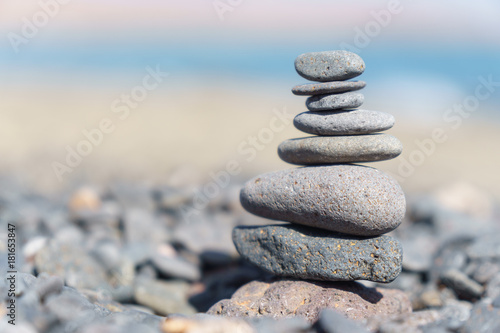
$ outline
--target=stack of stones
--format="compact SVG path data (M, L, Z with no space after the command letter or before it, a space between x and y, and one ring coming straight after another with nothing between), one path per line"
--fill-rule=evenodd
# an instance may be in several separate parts
M241 256L261 268L276 275L298 279L330 281L343 281L366 280L385 283L393 281L402 270L402 247L397 240L384 234L397 228L403 220L406 205L403 191L395 180L377 169L352 163L380 161L397 157L403 151L400 141L394 137L380 132L391 128L394 124L394 117L382 112L357 109L364 101L363 95L358 91L366 85L361 81L345 81L363 73L366 65L358 55L345 51L329 51L302 54L295 60L295 68L302 77L317 82L296 86L292 90L295 95L310 95L306 102L309 111L295 116L294 123L296 128L313 136L288 140L280 144L278 151L280 158L288 163L305 166L258 176L247 183L241 192L241 203L246 210L258 216L291 223L262 226L238 227L233 230L233 241Z

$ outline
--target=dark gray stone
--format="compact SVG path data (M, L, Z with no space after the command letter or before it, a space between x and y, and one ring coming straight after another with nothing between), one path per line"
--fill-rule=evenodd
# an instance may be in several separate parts
M333 94L317 95L309 97L306 101L306 107L311 111L319 111L340 110L345 109L356 108L362 105L364 101L364 95L358 92L347 92L345 93Z
M365 69L365 65L361 57L354 53L342 50L337 50L335 51L312 52L299 55L295 61L295 68L298 74L309 80L323 82L345 80L359 76Z
M451 269L465 272L467 262L467 258L465 251L471 240L469 237L456 237L442 243L435 256L433 264L429 270L429 279L435 284L439 284L441 276L446 271ZM429 237L439 237L438 230L433 234L429 233Z
M266 218L291 222L348 234L364 236L374 236L388 232L398 227L403 219L406 205L403 191L394 179L374 168L352 165L333 165L290 169L261 175L247 182L241 192L240 199L244 208L251 213Z
M357 109L355 110L305 112L301 113L294 118L294 126L301 131L311 134L320 135L343 135L366 134L383 131L393 127L395 120L393 116L384 112Z
M395 235L401 243L404 249L403 269L414 272L426 272L432 267L435 254L438 250L439 244L438 240L433 236L432 229L425 226L417 224L406 225L406 228L398 228ZM464 254L464 261L466 258Z
M195 265L185 260L178 256L172 257L165 256L157 253L152 258L152 262L155 267L160 271L160 273L168 277L178 278L185 279L191 281L196 281L200 279L201 275L200 269Z
M402 144L398 139L390 135L384 134L370 134L366 135L346 136L319 136L291 139L285 141L280 144L278 148L278 155L284 161L292 164L303 165L314 165L344 163L367 162L379 161L392 159L400 155L402 151Z
M292 88L292 93L296 95L314 95L323 94L338 93L359 90L366 86L366 82L362 81L330 81L332 82L316 83L304 84L298 85Z
M385 283L393 281L401 272L402 264L402 248L397 240L388 236L383 236L372 238L363 238L333 233L319 229L295 225L287 224L285 225L273 225L258 227L238 227L233 230L233 241L238 251L243 258L263 269L278 276L315 280L332 281L343 281L366 280Z
M479 284L460 271L455 269L448 269L441 274L441 282L453 290L454 290L457 295L458 296L463 299L471 300L480 298L484 291L484 288Z

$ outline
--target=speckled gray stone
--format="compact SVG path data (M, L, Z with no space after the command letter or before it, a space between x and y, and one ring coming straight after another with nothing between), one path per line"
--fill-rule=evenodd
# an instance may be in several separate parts
M247 182L240 194L240 200L243 207L249 212L265 218L286 221L353 235L368 236L379 235L390 231L398 227L403 219L405 213L406 205L404 194L398 183L391 177L376 169L364 166L352 165L332 165L289 169L261 175Z
M298 74L309 80L323 82L345 80L358 76L364 72L365 66L364 62L360 56L351 52L342 50L333 51L312 52L299 55L295 61L295 68Z
M294 124L297 129L310 134L323 135L343 135L366 134L383 131L393 127L395 120L393 116L384 112L364 110L363 109L353 110L309 112L304 112L297 115L294 119Z
M402 144L398 139L390 135L377 133L373 134L350 136L319 136L291 139L285 141L280 144L278 148L278 154L283 161L293 164L302 165L312 165L341 163L378 161L391 159L396 157L402 153Z
M362 105L364 101L364 95L360 93L356 92L348 92L344 93L334 94L317 95L309 97L306 101L306 107L311 111L323 111L338 110L345 109L356 108Z
M331 81L333 82L316 83L304 84L298 85L292 88L292 93L296 95L316 95L323 94L338 93L359 90L366 86L366 82L362 81Z
M395 239L386 235L373 238L368 238L345 235L309 227L287 224L285 225L275 225L248 227L236 227L233 231L233 241L237 250L243 258L263 269L278 276L327 281L343 281L366 280L377 282L391 282L398 276L402 268L402 248L399 242Z

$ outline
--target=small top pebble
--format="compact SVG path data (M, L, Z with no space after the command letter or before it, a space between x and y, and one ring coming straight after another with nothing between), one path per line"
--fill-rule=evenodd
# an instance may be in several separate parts
M342 50L335 51L327 51L306 53L298 56L295 61L295 68L298 74L307 79L313 81L327 82L330 81L341 81L350 79L358 76L364 72L365 66L364 62L361 57L354 53Z

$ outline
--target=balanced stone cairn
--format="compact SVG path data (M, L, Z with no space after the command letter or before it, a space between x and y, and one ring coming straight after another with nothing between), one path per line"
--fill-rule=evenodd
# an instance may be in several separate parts
M345 51L328 51L302 54L295 60L295 67L299 75L309 80L318 82L296 86L291 90L294 94L311 96L305 101L309 111L295 116L294 123L296 128L313 136L287 140L280 144L278 151L280 158L288 163L305 166L262 175L250 180L241 191L240 200L246 210L258 216L292 223L261 226L236 227L233 231L233 240L237 250L244 259L267 271L279 276L310 280L335 281L366 280L387 283L393 281L402 270L402 247L397 240L384 234L398 228L404 217L406 204L403 191L395 180L377 169L351 163L387 160L399 156L403 147L397 138L380 132L391 128L394 124L394 117L386 113L359 109L365 97L358 91L366 86L364 81L346 81L363 73L366 65L358 55Z

